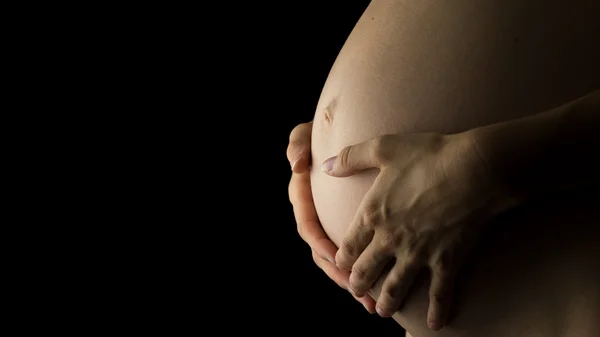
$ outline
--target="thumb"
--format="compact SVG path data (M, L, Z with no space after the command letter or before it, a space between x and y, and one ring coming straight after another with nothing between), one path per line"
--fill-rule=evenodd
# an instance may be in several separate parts
M381 167L383 162L381 154L385 152L381 140L377 138L371 140L344 148L338 155L330 158L323 162L321 166L321 170L330 176L341 177L345 177L353 175L367 169Z

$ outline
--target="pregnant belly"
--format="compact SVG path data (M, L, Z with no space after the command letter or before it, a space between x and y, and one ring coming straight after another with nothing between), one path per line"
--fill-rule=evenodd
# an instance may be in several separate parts
M600 87L600 8L596 0L560 1L522 1L460 0L449 2L426 0L419 1L384 0L372 2L358 22L332 68L320 98L314 118L312 148L315 165L311 176L314 200L323 227L333 241L339 244L361 200L372 184L377 172L371 171L343 179L326 176L318 170L318 163L338 153L342 148L383 134L431 131L451 133L539 112L564 103ZM600 328L591 317L600 316L599 290L600 276L595 266L600 265L600 216L597 199L582 193L576 200L571 196L554 196L499 219L468 267L459 286L461 300L453 323L437 335L426 328L427 292L426 281L413 292L402 311L393 317L415 336L518 336L522 333L532 336L599 335Z

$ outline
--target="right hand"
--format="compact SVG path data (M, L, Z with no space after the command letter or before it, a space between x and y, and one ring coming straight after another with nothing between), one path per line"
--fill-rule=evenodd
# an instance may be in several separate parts
M311 248L314 262L334 281L342 288L349 290L349 272L338 269L335 264L334 258L338 249L325 233L318 219L312 196L310 180L311 150L311 142L312 122L297 125L290 134L290 141L287 151L287 156L292 168L292 175L289 187L289 197L293 207L298 232L302 238ZM353 295L371 314L375 313L375 302L368 294L360 298Z

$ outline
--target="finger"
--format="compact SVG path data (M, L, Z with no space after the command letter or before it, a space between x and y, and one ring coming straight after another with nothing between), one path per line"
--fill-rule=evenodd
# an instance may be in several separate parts
M376 303L373 298L369 295L368 294L360 298L352 294L353 297L362 304L367 311L371 314L375 314L376 312L376 308L375 310Z
M380 173L376 178L371 188L365 195L359 206L350 226L335 257L336 265L340 268L346 270L350 270L360 255L373 239L375 229L382 221L388 217L388 214L381 214L388 211L379 206L384 198L385 188L390 185L387 181L390 177Z
M353 293L354 298L361 303L370 314L372 314L376 313L375 308L375 300L368 294L362 297L357 297Z
M345 271L340 270L333 264L321 258L317 253L313 251L313 259L316 264L323 270L328 277L334 281L337 285L346 290L349 290L349 285L348 281L349 277L349 273ZM364 296L360 298L350 292L353 297L362 304L369 313L374 314L375 312L375 301L368 295Z
M348 284L349 273L336 268L334 264L330 263L326 260L322 259L314 250L313 253L313 259L315 263L319 268L323 270L328 277L332 280L340 287L348 291L349 283Z
M287 150L287 157L290 163L293 172L301 173L307 170L310 165L311 159L311 144L312 122L300 124L294 128L290 134L289 143Z
M358 296L364 296L371 288L380 276L381 273L392 258L392 255L380 249L373 242L367 246L367 247L352 266L352 271L349 278L349 284L354 293Z
M322 164L321 169L329 175L337 177L345 177L353 175L365 169L381 167L390 161L394 150L393 136L389 135L375 138L355 145L344 148L337 156L329 158Z
M430 291L429 295L430 299L428 313L428 325L432 330L437 331L441 329L446 323L448 318L452 297L452 293L454 282L454 274L446 271L438 267L432 269L432 281L430 287Z
M357 225L351 225L340 246L335 256L335 260L337 267L343 270L351 270L356 261L371 241L374 235L374 231L373 230L362 225L362 222L358 222Z
M297 225L297 230L303 240L322 258L334 263L334 257L337 251L337 247L330 240L323 230L318 218L314 204L310 183L310 173L307 172L299 174L293 172L288 191L290 200L293 206L294 215Z
M415 260L402 263L397 262L391 270L383 283L381 293L377 303L376 310L381 317L390 317L396 312L402 303L415 278L419 270L420 266Z

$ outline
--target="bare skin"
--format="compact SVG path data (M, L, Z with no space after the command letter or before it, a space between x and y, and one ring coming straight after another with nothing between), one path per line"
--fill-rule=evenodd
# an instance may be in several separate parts
M429 326L434 330L441 329L448 317L455 277L467 254L493 217L543 194L600 183L600 163L590 154L597 151L600 146L597 135L600 131L600 90L573 102L541 114L479 128L452 135L431 134L389 135L344 148L340 154L325 161L321 167L327 174L338 177L347 177L367 169L378 168L380 172L373 186L364 198L336 256L336 264L340 269L352 271L349 281L354 293L360 297L367 293L379 278L382 270L394 259L395 263L382 285L383 289L377 304L377 311L383 317L390 317L400 306L419 270L424 266L432 270L432 281L430 289Z
M338 269L335 264L334 259L337 248L324 232L318 219L313 200L310 182L310 172L311 158L310 143L312 128L312 122L299 124L291 133L287 154L293 172L289 186L289 197L292 204L299 234L303 239L311 247L313 260L331 279L343 289L350 290L349 281L349 272ZM368 295L360 297L353 295L365 308L370 313L375 313L375 301Z
M460 134L443 136L427 134L386 136L345 148L338 157L334 157L323 163L323 169L332 176L345 177L373 167L380 168L379 177L364 200L360 208L340 250L330 241L320 227L309 191L309 177L301 178L310 163L310 123L300 125L291 133L288 155L292 169L300 172L293 174L289 191L301 237L312 247L314 262L342 287L353 289L367 309L372 312L372 298L367 293L393 255L397 261L412 261L413 265L403 263L392 269L383 284L389 295L379 297L378 310L382 316L388 316L399 307L415 275L414 272L423 262L435 271L430 290L430 328L440 330L447 318L454 278L461 266L466 252L466 237L476 240L478 236L463 234L473 230L472 223L486 224L478 210L477 222L471 221L474 211L485 207L485 216L489 217L548 191L599 183L600 166L591 154L600 147L600 143L595 136L600 130L600 91L596 91L571 103L534 116L474 129ZM414 194L425 193L420 199L428 200L423 213L417 210L420 204L406 204L404 200L416 200L409 195L402 194L407 181L414 185L420 176L428 177L428 184L416 184L422 186L434 186L420 192L411 190ZM389 210L389 217L360 214L369 210ZM443 210L443 217L430 218L431 207ZM544 175L529 176L539 166L549 168ZM417 220L407 221L400 216L408 214L410 209ZM396 235L403 235L404 240L388 240ZM438 176L444 180L436 183L430 179ZM424 175L414 175L409 172L430 172ZM335 254L338 268L330 261ZM522 155L522 148L527 148L527 156ZM506 138L506 134L524 136ZM412 224L411 228L402 228L407 224ZM350 277L344 270L352 270ZM444 219L457 219L450 223ZM390 310L381 310L382 306Z
M361 203L377 179L377 169L361 171L347 178L335 178L320 171L320 164L346 147L387 134L407 135L422 132L447 135L523 118L563 104L598 88L600 76L598 37L597 1L577 0L568 4L558 1L527 1L459 0L451 3L432 1L377 0L371 3L340 53L324 87L315 115L312 137L312 157L315 162L309 179L318 216L312 224L321 223L326 236L340 248ZM434 333L426 327L430 285L426 280L418 282L393 318L415 336L596 336L599 329L593 317L600 313L598 296L600 277L592 266L598 264L600 237L597 224L597 194L577 192L550 193L510 216L502 216L494 228L500 228L485 236L457 285L460 296L456 297L458 313L442 331ZM537 166L535 178L542 178L552 167ZM378 300L382 284L377 282L369 293ZM500 171L508 174L513 166L512 156ZM524 141L530 136L531 124L518 136ZM508 127L502 137L514 135ZM520 185L526 186L530 180L522 180ZM545 186L539 183L529 190Z

